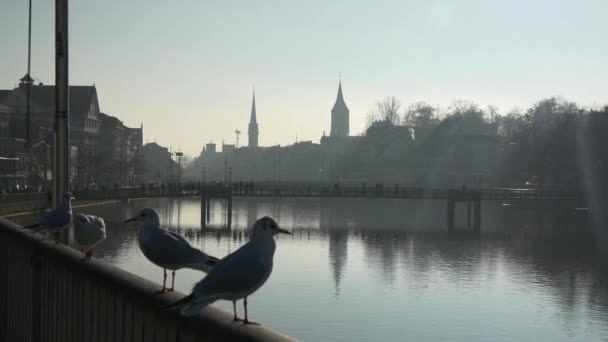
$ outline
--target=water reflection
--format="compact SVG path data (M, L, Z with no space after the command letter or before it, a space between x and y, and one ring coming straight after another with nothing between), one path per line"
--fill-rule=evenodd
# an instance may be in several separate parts
M183 199L150 199L83 208L84 212L104 216L108 224L108 239L96 250L97 256L137 274L157 282L158 270L143 258L137 247L135 226L121 223L146 205L159 210L163 224L187 237L192 244L220 258L248 241L248 228L259 216L274 216L281 226L292 231L294 236L278 238L275 272L266 286L251 299L257 301L255 314L276 328L305 340L344 341L389 340L398 341L406 334L416 340L569 340L590 341L608 338L608 274L600 252L595 246L591 231L565 203L539 211L519 204L484 203L481 238L465 234L449 237L445 229L444 204L386 200L276 199L244 198L234 200L232 229L222 228L222 203L211 203L210 228L200 229L201 208L197 198ZM189 292L191 284L202 277L198 272L180 271L185 273L176 287L181 291ZM277 315L291 319L277 321ZM352 326L355 321L366 322ZM342 329L347 323L351 329Z

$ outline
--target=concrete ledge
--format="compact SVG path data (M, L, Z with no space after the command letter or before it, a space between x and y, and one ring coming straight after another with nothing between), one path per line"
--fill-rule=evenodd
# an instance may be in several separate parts
M86 295L92 287L94 293L103 293L103 297L106 302L103 307L95 308L93 315L106 315L107 327L112 327L114 335L117 326L123 326L123 336L132 336L128 341L140 340L134 337L140 332L143 340L147 341L145 327L152 329L154 336L163 332L163 341L268 341L276 342L296 340L263 326L247 325L232 321L232 315L209 305L198 317L185 318L175 311L158 311L163 307L182 298L183 294L175 292L164 294L155 293L159 285L113 266L99 260L81 261L81 253L62 244L57 244L43 236L35 234L8 220L0 218L0 250L6 245L5 252L16 257L0 255L0 271L22 264L31 266L23 269L23 273L33 273L22 277L26 281L32 281L38 277L48 277L49 279L38 279L32 284L9 284L9 281L0 283L0 297L16 297L17 302L25 298L18 298L19 293L11 293L15 285L30 289L35 292L32 297L41 296L39 306L51 305L44 302L46 293L58 289L40 289L40 283L53 285L56 280L58 284L69 284L71 293L64 298L53 296L52 301L69 301L70 305L62 306L66 311L87 309L86 305L76 306L70 304L76 301L87 301ZM109 313L101 312L110 307L115 308L119 306L111 301L120 301L121 305L131 307L144 322L120 322ZM40 338L31 340L64 340L59 336L45 336L43 328ZM12 340L8 330L4 332L0 326L0 340ZM35 329L38 323L35 319L45 319L32 314L30 328ZM6 311L7 315L0 318L17 320L18 314ZM62 316L79 317L79 312L61 312ZM86 333L79 331L65 332L71 336ZM136 330L127 333L127 325ZM141 325L142 331L133 328ZM35 312L37 308L32 306L31 312ZM78 324L73 324L74 329L78 329ZM111 336L109 330L105 336ZM25 322L14 322L21 325ZM21 259L15 255L22 255Z

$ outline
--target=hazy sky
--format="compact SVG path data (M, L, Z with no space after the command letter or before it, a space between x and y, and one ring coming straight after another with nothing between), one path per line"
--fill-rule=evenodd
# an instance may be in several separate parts
M345 99L351 111L351 134L359 134L365 126L366 116L376 101L384 96L396 96L405 104L421 100L446 108L456 99L469 99L483 105L494 104L503 112L515 107L526 107L542 97L560 95L588 106L607 103L608 47L606 43L608 0L505 0L315 1L187 1L71 0L70 5L70 83L76 85L96 84L102 112L120 117L129 125L137 126L144 121L144 139L180 149L196 156L207 141L234 143L236 129L242 130L241 145L246 144L252 87L255 83L261 145L292 143L296 139L318 141L325 129L329 134L331 109L337 92L338 73L342 72ZM0 5L0 88L12 88L26 72L27 0L1 0ZM54 84L54 0L33 0L32 76L47 84Z

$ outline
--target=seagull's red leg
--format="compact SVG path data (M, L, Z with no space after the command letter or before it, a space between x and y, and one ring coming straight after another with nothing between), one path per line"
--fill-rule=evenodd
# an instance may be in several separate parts
M166 269L163 268L163 285L161 290L157 291L159 293L165 293L167 289L166 288L166 277L167 279Z
M173 270L172 273L172 284L170 289L167 290L169 291L174 291L174 286L175 274L175 270Z
M234 316L233 321L238 321L240 320L237 315L236 306L236 301L234 300L232 301L233 305L233 310Z
M245 314L243 322L245 324L250 324L259 325L259 323L253 322L248 320L247 303L247 297L245 297L244 300L244 310Z

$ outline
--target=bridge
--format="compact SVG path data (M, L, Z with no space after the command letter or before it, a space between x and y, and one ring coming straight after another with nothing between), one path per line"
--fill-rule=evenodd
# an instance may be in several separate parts
M481 200L580 200L584 199L583 193L556 189L543 190L537 189L502 188L467 189L429 188L415 187L390 187L342 186L338 185L330 186L316 184L306 185L276 184L263 184L247 186L228 186L220 184L176 184L165 186L146 186L138 187L72 190L77 200L103 200L160 197L202 196L206 198L221 199L227 199L233 197L311 197L334 198L382 198L405 199L428 199L445 200L454 196L460 198L477 197ZM45 192L0 195L0 207L20 208L25 206L31 208L31 204L42 205L49 201L49 197Z
M201 222L204 229L209 220L212 200L220 200L225 202L227 208L225 222L231 228L232 216L232 202L234 197L298 197L321 198L371 198L426 200L447 200L446 221L449 232L455 232L456 204L460 202L467 204L467 218L468 226L473 228L473 231L479 233L481 228L481 203L486 200L517 201L571 201L584 202L583 193L553 189L549 190L508 188L462 189L402 187L398 186L386 187L379 185L373 187L336 184L332 186L317 184L278 184L274 183L248 184L235 184L228 186L220 184L183 183L185 184L170 184L166 186L144 186L140 187L73 190L74 196L80 201L124 200L140 198L198 196L201 200ZM0 215L22 208L47 208L49 195L43 193L0 195Z
M274 184L245 185L241 186L236 185L228 186L220 184L204 185L196 184L177 184L165 186L104 189L86 190L73 190L75 197L80 200L97 200L162 197L201 196L208 198L218 198L225 199L233 197L316 197L339 198L384 198L407 199L447 199L453 196L460 197L478 197L482 200L578 200L583 199L583 193L555 189L547 190L507 188L461 189L406 187L390 187L342 186L338 185L330 186L314 184L308 185ZM36 195L29 195L30 199L36 198ZM43 198L43 193L37 195Z

